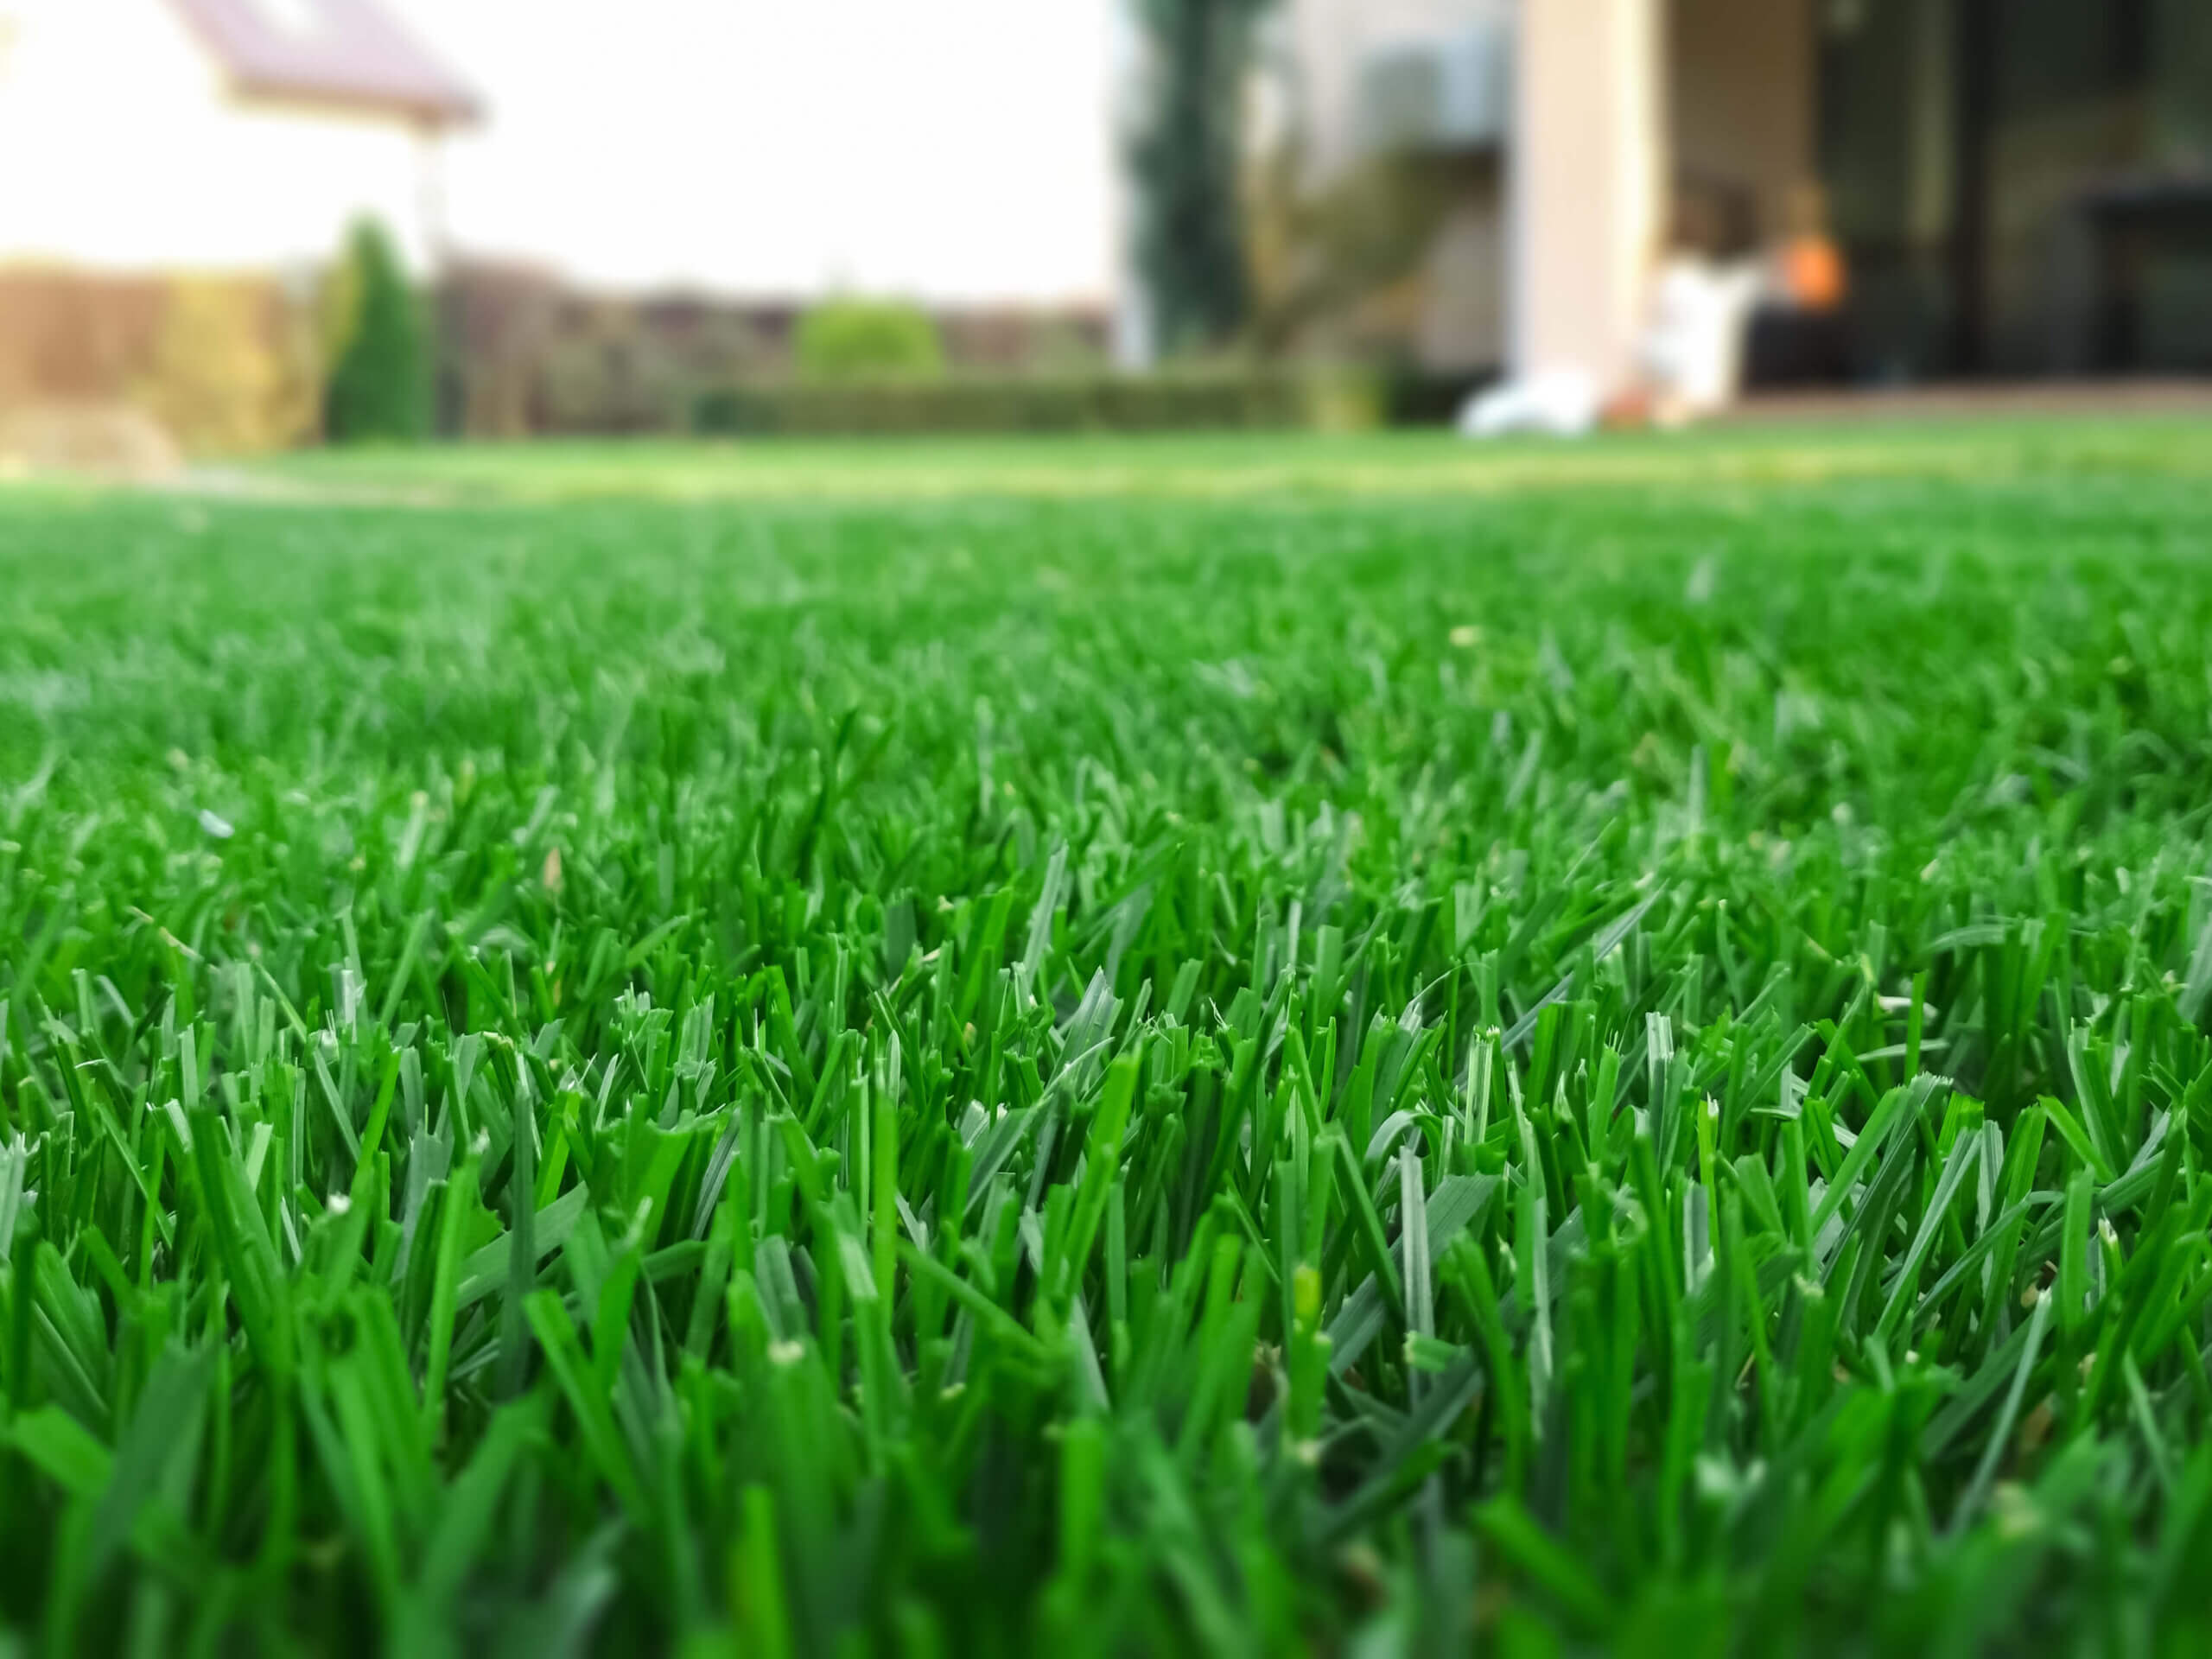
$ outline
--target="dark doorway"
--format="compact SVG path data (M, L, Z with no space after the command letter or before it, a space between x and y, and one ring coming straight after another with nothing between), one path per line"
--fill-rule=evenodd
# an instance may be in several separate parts
M1820 150L1840 232L1853 265L1859 374L1878 378L2199 371L2212 368L2212 6L2201 0L1821 0Z

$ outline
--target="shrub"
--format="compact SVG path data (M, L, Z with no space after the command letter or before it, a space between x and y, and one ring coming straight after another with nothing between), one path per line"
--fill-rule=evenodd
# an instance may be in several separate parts
M796 435L1240 429L1360 429L1378 424L1382 398L1372 378L1358 371L1231 367L1134 375L1110 374L962 376L925 380L896 377L714 387L695 397L692 406L693 429L714 435L785 433Z
M334 280L334 347L326 392L326 431L333 442L409 441L422 438L429 431L432 406L431 356L425 318L388 236L375 223L365 222L354 230Z
M810 308L800 321L796 340L796 359L800 375L810 379L826 380L882 376L928 377L942 374L946 359L937 324L923 309L905 302L837 299Z

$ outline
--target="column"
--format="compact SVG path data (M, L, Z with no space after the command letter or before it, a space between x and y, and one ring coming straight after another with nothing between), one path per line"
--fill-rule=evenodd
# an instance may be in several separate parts
M1514 372L1522 376L1579 369L1610 393L1630 378L1648 279L1665 225L1667 154L1663 64L1665 0L1519 0L1511 152L1511 350Z

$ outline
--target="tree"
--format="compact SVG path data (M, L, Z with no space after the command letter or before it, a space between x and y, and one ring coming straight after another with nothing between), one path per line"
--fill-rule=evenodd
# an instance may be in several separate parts
M1240 185L1243 154L1243 99L1252 59L1255 23L1269 0L1132 0L1147 48L1138 127L1128 156L1136 194L1136 260L1150 300L1158 342L1170 353L1222 346L1243 328L1249 305Z
M333 442L412 441L426 435L431 418L432 389L429 335L424 316L389 238L375 223L365 221L353 231L334 282L334 340L325 408L326 432Z

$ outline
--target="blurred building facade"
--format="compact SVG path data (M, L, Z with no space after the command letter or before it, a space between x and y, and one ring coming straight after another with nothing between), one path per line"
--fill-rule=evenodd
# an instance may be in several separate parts
M1262 359L1402 366L1415 395L1382 401L1397 416L1441 416L1487 373L1578 369L1610 387L1632 376L1657 268L1671 251L1755 260L1816 219L1842 270L1840 310L1814 372L1853 385L1971 377L2212 372L2212 0L1274 0L1254 90L1253 341ZM468 86L410 38L383 0L0 0L0 460L15 413L52 405L130 408L199 450L264 449L315 435L329 327L315 283L355 219L379 221L435 293L441 427L473 434L669 430L728 419L734 396L793 378L792 336L806 298L591 293L536 268L448 251L438 163L444 136L483 114ZM1087 383L1146 334L1090 305L933 307L946 365L976 378L1077 380L1071 421L1115 403ZM1033 387L1007 387L988 407L1027 410Z
M1386 347L1433 368L1580 369L1611 384L1628 373L1656 265L1685 244L1719 257L1757 256L1819 214L1849 276L1839 372L1857 380L2212 370L2212 6L2204 0L1286 0L1274 52L1297 174L1308 196L1356 181L1371 203L1409 179L1449 181L1446 200L1428 189L1418 257L1379 264Z

